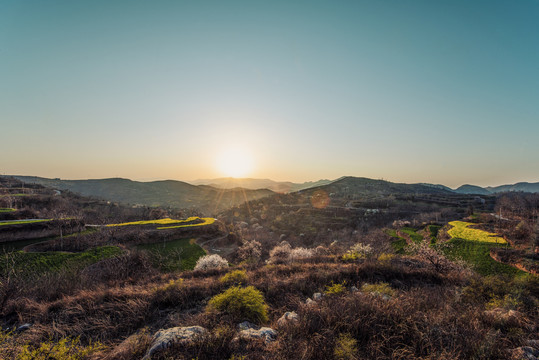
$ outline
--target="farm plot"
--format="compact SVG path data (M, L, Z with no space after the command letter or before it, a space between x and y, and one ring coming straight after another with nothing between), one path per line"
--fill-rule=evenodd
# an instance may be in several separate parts
M137 245L137 249L145 250L150 253L150 257L154 266L159 268L163 271L170 272L180 270L192 270L194 267L198 258L206 254L204 250L200 246L196 244L194 239L185 238L160 243L144 244Z
M507 243L504 239L496 234L481 230L470 228L471 223L459 221L454 221L449 223L453 227L447 232L451 237L450 243L452 246L444 251L451 258L459 258L471 264L479 274L484 275L505 274L511 276L522 275L524 272L505 264L500 263L496 261L489 255L492 248L499 247Z
M459 238L474 241L503 244L507 243L505 239L501 237L496 234L482 230L469 227L475 224L467 222L459 221L453 221L448 223L453 227L447 233L453 238Z

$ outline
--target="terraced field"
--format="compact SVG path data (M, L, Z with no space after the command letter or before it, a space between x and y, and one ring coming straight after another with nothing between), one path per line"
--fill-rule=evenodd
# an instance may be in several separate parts
M4 221L0 221L0 226L14 225L25 224L35 223L52 221L52 219L31 219L27 220L14 220Z
M448 223L453 227L447 233L453 238L459 238L474 241L503 244L507 243L505 239L501 237L496 234L482 230L469 227L476 224L460 221L453 221Z
M24 272L41 273L49 271L56 271L62 268L82 268L103 259L115 256L121 253L121 249L115 246L101 246L78 253L56 252L29 253L21 251L17 251L9 254L5 254L0 257L1 261L0 266L0 274L6 271L6 265L13 266L13 269L19 272Z
M450 258L460 258L473 266L474 270L483 275L505 274L511 276L524 275L525 273L511 266L497 262L489 255L492 248L504 246L508 243L503 238L497 235L483 230L471 228L472 223L458 221L454 221L449 223L452 227L448 232L451 237L450 243L452 246L444 251Z
M169 229L187 227L201 226L213 224L216 219L211 218L190 217L183 220L177 220L168 218L155 220L150 220L130 222L115 224L110 224L105 226L110 227L114 227L144 225L174 225L172 226L161 226L156 229Z
M145 250L150 253L150 257L155 266L166 272L181 270L192 270L194 267L198 258L206 254L203 248L195 243L194 239L185 238L183 239L178 239L160 243L146 244L142 244L137 246L138 249Z
M396 230L392 229L387 229L386 232L388 235L395 239L390 243L397 254L404 254L404 249L407 244L407 243L406 239L402 237L397 234Z

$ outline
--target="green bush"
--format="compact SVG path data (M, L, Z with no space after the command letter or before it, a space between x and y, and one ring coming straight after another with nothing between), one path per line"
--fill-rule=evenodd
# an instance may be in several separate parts
M228 289L224 292L213 297L208 304L208 310L216 310L231 315L239 321L246 320L256 323L262 323L268 321L267 308L262 293L252 286L245 287L235 286Z
M396 292L388 283L382 282L381 283L373 284L368 284L366 283L362 285L361 290L362 292L369 293L377 294L381 295L394 296Z
M247 276L245 270L235 270L226 274L220 278L220 282L226 284L230 285L231 284L238 284L246 283L247 280Z
M341 295L345 293L346 291L345 283L335 283L337 284L332 283L331 285L326 286L326 290L323 292L327 295Z
M344 360L355 359L358 351L357 342L350 334L340 334L337 339L334 350L334 354L336 359Z
M520 301L514 296L510 294L506 294L503 298L496 297L491 299L486 305L486 308L489 310L496 308L503 308L509 310L515 310L521 306L522 305Z
M21 351L17 356L16 360L78 360L87 358L104 348L104 346L99 342L85 346L81 345L79 338L70 339L64 338L57 342L49 341L41 343L39 347L33 348L27 345L23 346Z
M390 263L391 261L395 256L394 254L388 253L383 253L378 256L378 261L385 264Z

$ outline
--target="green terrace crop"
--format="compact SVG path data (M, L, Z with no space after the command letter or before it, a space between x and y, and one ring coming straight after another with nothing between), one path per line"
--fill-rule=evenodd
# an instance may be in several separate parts
M391 242L391 244L393 248L397 254L404 254L405 250L404 249L407 244L407 243L406 239L398 235L396 230L392 229L388 229L387 228L386 233L393 238L396 239Z
M183 238L185 239L180 239L157 243L145 244L136 245L138 249L149 251L151 261L155 267L159 268L163 271L168 272L180 270L192 270L195 266L197 260L202 256L206 254L203 248L195 243L195 239Z
M454 226L447 233L453 238L459 238L474 241L494 243L503 244L507 243L505 239L501 237L496 234L482 230L469 227L475 224L467 222L459 221L453 221L448 224Z
M48 222L54 220L52 219L32 219L28 220L16 220L4 221L0 221L0 226L14 225L25 224L37 223L44 222Z
M177 220L168 218L155 220L149 220L130 222L115 224L110 224L105 226L110 227L117 227L143 225L174 225L172 226L161 226L156 229L169 229L187 227L201 226L213 224L216 219L211 218L190 217L184 220Z
M57 252L41 252L31 253L20 251L10 253L0 256L2 260L0 264L0 274L4 274L12 269L26 273L43 273L51 271L57 271L63 268L71 269L75 268L79 269L101 260L119 255L122 250L115 246L103 246L90 249L79 253Z
M525 273L506 264L499 263L490 256L490 249L507 244L506 240L496 234L491 233L483 230L471 228L472 223L457 221L453 221L448 224L454 226L447 232L451 237L450 243L452 246L444 251L450 258L460 258L473 265L475 271L483 275L505 274L512 276L525 274Z
M423 240L423 236L419 234L416 232L417 230L413 228L407 227L403 227L400 231L410 236L411 240L415 242L420 242Z

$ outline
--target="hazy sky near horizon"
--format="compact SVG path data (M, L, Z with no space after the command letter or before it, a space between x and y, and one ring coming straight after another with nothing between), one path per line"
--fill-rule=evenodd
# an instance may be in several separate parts
M189 180L224 176L216 161L221 153L236 148L252 157L253 167L245 176L300 181L353 175L402 182L428 182L456 186L466 183L486 186L523 181L539 182L539 0L364 1L62 1L0 0L0 173L77 179L112 177Z

